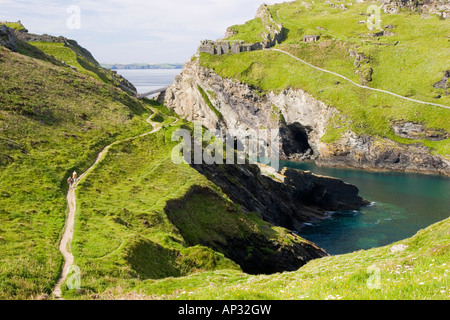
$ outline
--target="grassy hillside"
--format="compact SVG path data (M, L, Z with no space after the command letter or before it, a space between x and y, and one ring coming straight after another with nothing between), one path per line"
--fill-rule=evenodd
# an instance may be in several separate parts
M110 70L104 68L92 57L90 53L80 46L74 41L68 40L67 43L51 42L32 42L19 44L19 52L36 58L43 53L49 57L46 59L56 58L56 61L60 61L74 68L81 73L92 77L103 82L116 86L120 86L124 79L114 73Z
M123 77L103 66L96 60L88 50L79 45L76 41L60 37L33 35L29 37L28 30L19 22L0 22L10 28L15 29L18 42L18 52L24 55L34 58L50 62L58 66L69 66L78 72L92 77L101 81L129 91L135 93L135 88L126 80Z
M450 24L436 15L422 16L418 13L403 11L397 14L381 14L382 28L394 35L374 36L379 30L370 31L365 23L359 23L369 18L365 14L370 3L348 5L346 10L334 7L324 1L298 1L268 6L273 18L284 25L285 40L277 48L288 52L316 66L345 76L356 82L375 88L387 90L406 97L450 106L450 97L444 89L437 89L432 86L442 79L445 71L450 69L450 44L448 38L450 34ZM268 51L256 51L235 55L214 56L201 53L200 62L203 66L211 68L224 77L237 79L258 88L262 94L272 91L278 93L287 88L301 88L320 100L338 109L346 120L329 124L329 131L322 139L326 142L334 142L343 130L350 129L356 133L384 137L403 143L422 143L438 154L446 156L450 154L450 140L437 141L405 139L395 135L391 126L395 121L408 121L424 124L428 129L450 131L450 110L432 106L419 104L381 93L362 89L338 77L314 69L280 52ZM237 28L241 32L234 36L250 37L254 30L252 21ZM303 43L303 35L317 34L321 37L317 43ZM349 52L359 53L362 61L355 63L356 57Z
M160 279L177 278L217 271L230 272L242 272L241 267L231 260L236 246L248 256L244 260L251 260L253 254L270 255L272 249L261 245L264 238L276 243L289 244L303 240L282 228L274 227L260 219L257 214L244 214L239 206L235 204L216 186L187 164L177 165L170 160L172 149L177 143L171 141L172 133L181 126L187 128L186 124L167 127L155 134L113 147L107 157L81 185L77 195L79 205L77 215L74 240L72 245L76 265L80 267L83 284L81 291L71 290L66 292L66 297L77 299L86 299L102 297L118 290L129 293L135 292ZM236 241L249 242L249 246L238 247ZM171 122L163 108L160 114L168 118L164 123Z
M151 127L145 120L156 110L153 119L164 126L157 133L115 145L77 189L78 206L72 248L76 265L81 269L81 290L68 290L63 286L64 297L70 299L338 299L448 299L450 295L448 277L450 220L439 223L402 242L406 249L397 253L390 246L312 261L297 271L266 276L250 275L228 257L230 244L243 240L251 243L261 237L284 246L303 241L282 228L274 227L262 221L254 214L245 214L220 189L188 165L174 165L170 158L175 143L171 141L172 132L178 128L191 128L192 124L182 121L173 125L173 115L166 108L148 100L138 100L120 89L101 73L89 56L65 45L47 43L21 44L19 54L0 47L0 299L21 299L48 298L61 272L63 260L58 248L67 212L67 178L74 170L81 173L91 166L99 152L112 142L150 131ZM233 56L216 57L201 55L201 61L219 72L249 82L264 91L300 86L330 101L352 120L347 125L359 132L391 135L386 120L390 117L411 117L428 123L430 127L448 129L448 116L442 109L426 108L380 100L350 87L338 100L334 79L312 72L280 53L260 51ZM337 41L330 39L330 45L315 63L334 66L329 57L332 52L345 52ZM254 255L272 254L270 247L255 244L245 246L244 260L251 260ZM286 50L303 50L312 57L309 47L286 42ZM374 275L380 275L380 288L367 288L367 282ZM445 142L427 142L441 153L447 152ZM281 6L273 18L283 19ZM372 105L376 100L377 107L361 107L363 102ZM375 265L375 273L368 268Z
M312 261L297 271L272 275L252 276L230 267L212 271L207 271L181 276L162 278L149 277L140 281L118 281L114 276L106 279L105 284L116 284L98 295L90 296L101 299L142 299L195 300L448 300L450 296L449 268L450 254L450 220L448 219L419 232L411 238L385 247L338 256L334 256ZM152 259L152 265L159 259Z
M149 125L144 121L151 112L145 104L131 97L121 90L90 77L78 73L67 67L58 67L51 63L31 58L0 48L0 222L0 298L25 298L45 292L49 293L60 272L62 258L57 250L59 238L64 225L66 210L65 196L67 189L66 179L74 169L81 172L88 168L104 146L118 139L138 134L149 130Z
M146 120L151 114L153 121L162 123L163 129L157 133L118 144L112 147L107 156L79 186L74 240L71 245L77 266L82 270L82 291L63 291L68 298L94 298L108 290L135 290L144 280L186 276L206 271L225 270L242 270L236 263L225 257L230 255L228 241L245 241L252 244L244 247L245 255L242 260L252 259L252 254L270 254L271 248L262 246L260 240L285 246L305 241L281 228L276 228L264 222L255 215L247 215L216 186L188 165L175 165L171 160L172 149L177 143L171 141L172 132L179 127L170 125L174 120L173 114L163 107L147 99L138 100L107 81L103 81L91 74L77 71L58 60L74 57L67 47L45 43L40 51L26 45L28 56L0 47L0 299L21 299L48 298L61 272L63 260L58 248L67 212L66 198L68 178L75 169L80 174L90 167L102 149L115 141L137 136L152 129ZM52 58L41 52L53 50ZM192 129L192 124L182 122L183 127ZM169 200L173 204L169 211Z
M274 228L252 216L237 218L240 211L213 185L187 165L178 166L166 161L171 148L170 135L177 127L169 127L157 134L115 147L107 158L81 186L78 196L80 203L74 241L75 264L81 267L82 291L67 291L64 296L75 299L199 299L203 300L278 299L449 299L450 218L419 232L416 236L386 247L315 260L296 271L262 276L255 276L244 273L236 264L219 253L198 244L224 242L228 234L251 234L253 229L263 233L270 232L281 241L290 241L283 228ZM192 186L201 186L212 191L195 195L179 210L165 211L167 201L184 196ZM395 251L400 245L405 246L405 251ZM376 288L368 287L371 283L380 285ZM178 189L172 189L174 179Z

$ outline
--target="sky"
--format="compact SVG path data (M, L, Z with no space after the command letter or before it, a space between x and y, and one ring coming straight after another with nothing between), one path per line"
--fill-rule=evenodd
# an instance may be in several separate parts
M0 21L21 21L30 33L60 35L76 40L79 44L89 50L100 63L183 63L189 60L196 51L202 39L216 40L222 38L229 26L243 23L254 18L258 8L262 3L271 4L281 2L282 0L170 0L108 0L102 1L84 0L0 0Z

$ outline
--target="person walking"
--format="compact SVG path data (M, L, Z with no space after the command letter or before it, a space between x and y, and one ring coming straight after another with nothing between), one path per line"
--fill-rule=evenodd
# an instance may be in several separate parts
M73 180L73 184L74 183L76 182L78 177L77 178L77 173L78 172L74 171L72 176Z
M67 182L69 186L69 188L72 187L73 181L73 179L70 175L67 181Z

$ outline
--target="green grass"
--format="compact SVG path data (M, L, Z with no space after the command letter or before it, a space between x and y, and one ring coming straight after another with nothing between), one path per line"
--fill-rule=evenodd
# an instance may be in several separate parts
M436 224L401 242L408 248L401 253L391 253L390 246L312 261L297 271L266 276L252 276L241 271L238 265L226 257L226 237L248 237L254 233L287 245L300 239L290 237L284 229L272 227L254 215L245 215L213 184L188 165L175 165L169 160L172 148L171 133L178 127L191 127L184 121L172 127L174 113L146 98L139 102L114 86L89 57L61 44L20 44L20 51L32 58L0 48L0 299L32 299L50 293L60 274L63 262L58 246L67 213L66 198L67 188L66 179L74 169L82 173L93 163L98 153L109 143L152 130L145 121L152 112L149 107L158 109L153 118L165 126L157 133L113 146L106 157L80 185L77 192L78 204L73 249L76 264L81 268L82 290L64 292L65 298L82 299L111 298L204 299L449 299L450 219ZM201 63L226 77L238 79L260 89L260 93L279 92L288 87L301 88L340 111L342 117L334 118L322 140L329 142L336 140L342 131L350 128L357 133L386 137L404 143L414 142L393 135L389 122L396 120L420 122L431 128L450 130L448 110L415 104L356 88L329 75L319 73L281 53L260 51L219 57L201 55ZM432 95L442 92L425 89L443 77L440 73L448 68L443 35L448 34L448 25L439 20L402 13L386 17L386 22L398 24L397 46L377 46L372 43L359 48L372 58L370 64L374 71L372 85L418 98L433 100ZM381 42L389 40L361 39L358 34L364 27L356 24L359 17L346 18L363 10L365 5L356 5L343 12L317 1L310 15L299 2L269 6L275 20L280 19L288 30L286 41L281 47L317 65L358 80L352 61L345 51L366 41ZM321 42L306 46L298 41L303 34L317 33L317 25L324 28ZM424 144L441 154L450 154L448 140L437 142L422 140ZM370 270L371 265L379 269L380 289L368 289L367 282L373 274ZM423 49L429 56L429 66L416 54ZM192 189L198 187L209 191L185 197ZM401 71L397 65L416 68L416 73ZM78 72L63 66L60 59L77 67ZM206 102L214 96L199 89ZM250 40L253 33L250 22L245 28ZM254 254L255 246L248 246L247 258ZM426 48L430 35L434 35L432 43ZM445 104L449 97L443 97L438 101ZM426 26L422 38L419 26ZM271 248L259 248L269 254ZM170 211L167 203L176 204ZM410 20L412 33L407 34Z
M297 271L272 275L253 276L237 271L224 270L197 274L185 277L146 281L138 285L139 298L193 300L446 300L450 297L449 268L450 255L449 238L450 220L448 219L421 231L413 237L397 243L408 246L405 251L394 253L390 251L393 245L339 256L334 256L312 261ZM105 293L105 297L127 296L116 288Z
M350 57L349 50L353 50L364 54L370 58L369 63L362 65L359 69L368 76L368 70L372 70L372 81L367 84L372 87L386 90L416 99L450 106L450 96L446 96L443 89L434 89L433 84L442 79L444 70L450 69L449 42L445 37L450 34L450 25L434 15L425 18L416 13L403 12L392 15L382 14L383 25L396 25L395 36L376 38L367 36L370 32L365 25L357 24L366 17L358 14L366 11L369 3L355 4L344 11L333 8L321 1L310 2L311 9L306 8L299 1L268 6L274 20L284 24L286 39L278 48L289 52L316 66L338 73L359 83L358 69L354 64L355 58ZM247 83L263 94L273 91L279 93L287 88L301 88L317 99L323 101L328 105L337 108L346 120L344 128L349 129L358 134L364 134L386 138L402 143L423 143L435 153L446 156L450 154L449 139L443 141L411 140L401 138L395 135L391 127L393 121L410 121L423 124L430 129L441 129L450 132L449 110L442 108L411 102L385 94L359 88L335 76L314 69L284 54L278 52L257 51L234 55L213 56L201 53L200 64L212 69L223 77L235 79ZM330 124L329 131L322 140L331 143L340 137L339 132L343 131L343 127L334 127ZM302 42L303 36L309 34L317 34L321 36L319 42L306 44ZM435 99L436 95L441 95L441 99Z
M261 19L259 18L255 18L242 25L235 25L231 27L235 33L233 36L226 38L226 40L243 41L247 43L252 43L261 42L263 39L263 34L268 32L267 31Z
M66 204L67 178L74 169L82 173L93 163L98 153L108 144L116 140L148 131L150 126L144 121L151 112L146 105L114 87L68 69L47 62L34 59L0 48L0 128L0 229L0 299L26 299L50 293L61 271L62 257L57 248L63 228L67 209Z
M47 54L53 56L59 60L64 62L69 65L74 67L81 72L91 76L100 80L96 74L89 71L82 67L78 60L77 54L67 46L63 43L38 42L31 42L29 44L37 48Z
M5 25L10 28L14 29L18 31L25 31L26 29L21 23L17 22L5 22L7 23L2 23ZM1 26L3 24L1 23L0 23Z
M140 280L182 276L194 272L219 268L238 268L235 264L221 255L204 247L189 248L178 230L167 217L164 210L168 200L182 198L193 185L208 186L215 189L206 179L187 165L174 165L170 159L171 150L175 144L170 141L171 134L176 128L169 128L149 136L114 146L109 152L105 160L97 166L93 173L80 185L77 193L78 205L74 240L72 246L75 257L75 264L81 268L83 283L83 295L99 294L118 285L129 290ZM172 181L177 181L176 188Z
M218 271L242 273L241 268L226 256L231 255L232 247L228 247L227 241L241 239L252 242L258 236L287 245L304 240L288 234L283 228L275 228L255 215L245 215L239 207L230 201L220 189L187 164L177 165L170 160L172 150L176 143L171 141L172 132L181 127L186 128L192 125L182 122L151 135L113 146L106 157L78 187L77 195L78 203L74 239L72 245L76 265L81 269L82 287L80 291L65 291L65 296L74 299L89 299L95 297L105 297L112 292L132 293L138 290L148 292L146 285L156 280L168 278L183 278L187 276ZM253 245L255 250L265 250L256 239Z
M83 48L74 41L69 40L65 43L54 42L31 42L27 43L19 42L19 52L30 57L39 59L51 62L57 65L61 65L61 62L72 67L76 68L77 71L83 74L94 78L105 83L111 84L117 87L120 86L122 79L116 75L110 70L104 68Z
M217 110L212 103L207 93L200 87L202 86L197 85L198 90L203 98L205 102L208 106L214 113L218 118L219 119L223 119L223 116L220 111Z

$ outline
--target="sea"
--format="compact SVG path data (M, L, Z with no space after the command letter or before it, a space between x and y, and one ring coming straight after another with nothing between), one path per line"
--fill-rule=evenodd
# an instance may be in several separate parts
M132 83L136 88L139 93L144 93L164 87L168 86L172 84L175 78L182 70L180 69L125 69L123 70L116 70L118 74L122 75L126 79Z

